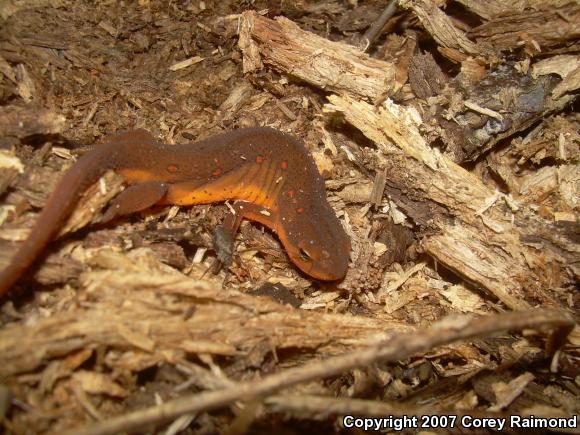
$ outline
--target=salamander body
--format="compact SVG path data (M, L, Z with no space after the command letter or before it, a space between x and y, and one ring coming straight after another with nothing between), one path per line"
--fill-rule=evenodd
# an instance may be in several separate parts
M114 199L104 215L106 221L159 204L171 204L187 206L233 200L236 214L223 224L229 234L234 234L243 218L259 222L270 228L277 234L293 263L308 275L321 280L335 280L343 278L347 270L350 250L350 241L326 198L323 180L305 146L296 139L271 128L257 127L228 132L191 144L169 145L158 142L148 131L136 130L111 136L105 142L81 157L61 179L47 201L28 237L19 248L9 265L0 273L0 297L6 293L49 243L72 212L84 191L108 170L113 170L123 177L128 187Z

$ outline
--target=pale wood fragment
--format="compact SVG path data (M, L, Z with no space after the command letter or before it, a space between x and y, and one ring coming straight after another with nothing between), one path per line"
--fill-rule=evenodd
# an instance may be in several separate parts
M557 167L551 166L546 166L522 178L519 192L526 201L540 203L541 199L549 195L558 191L571 210L575 209L579 205L580 191L580 165L561 165Z
M195 56L176 63L170 66L169 69L171 71L177 71L188 67L196 64L204 60L205 59L200 56Z
M534 64L532 68L532 73L533 77L548 74L558 74L563 80L551 91L555 99L566 93L574 91L580 88L580 56L565 55L561 55L542 60Z
M561 78L565 78L576 69L580 67L580 56L572 55L558 55L543 59L533 64L531 72L534 79L542 75L553 74L558 74Z
M499 16L509 12L512 13L516 11L520 12L524 10L528 2L527 0L515 0L508 2L504 0L488 0L484 2L477 0L457 0L457 2L465 6L469 10L486 19L490 19L496 16Z
M110 200L123 190L123 185L124 181L122 177L112 171L109 171L102 176L98 182L93 184L80 198L79 205L75 208L57 236L61 236L67 233L75 231L91 223L96 223L101 216L98 211L106 207Z
M561 83L557 85L553 92L554 97L557 98L567 93L577 91L580 87L580 67L578 67L568 75L564 79Z
M479 181L477 177L441 155L429 148L419 132L420 116L411 108L405 108L390 101L386 102L376 110L369 104L346 97L333 95L328 98L331 104L326 106L326 111L339 111L344 115L347 121L359 129L370 139L377 144L384 156L382 160L403 158L409 164L407 176L420 181L424 175L429 197L434 201L451 209L470 210L475 213L493 193ZM416 171L418 163L423 167L424 174ZM466 217L470 222L476 217ZM387 171L391 180L393 175Z
M244 72L248 73L262 67L262 62L272 65L281 72L295 76L322 89L334 92L346 92L359 98L374 100L390 95L395 89L399 89L403 83L396 83L396 67L391 63L372 58L368 55L349 45L328 40L301 29L293 22L283 17L272 20L262 17L249 10L242 15L239 45L244 55Z

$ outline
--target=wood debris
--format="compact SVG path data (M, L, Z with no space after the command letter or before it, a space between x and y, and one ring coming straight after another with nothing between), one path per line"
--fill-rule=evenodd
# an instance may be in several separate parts
M297 272L274 234L254 223L241 224L232 266L215 274L212 232L230 211L232 204L154 208L108 225L99 223L108 202L123 189L120 177L110 172L88 190L58 238L17 286L21 292L2 302L0 313L0 423L5 433L226 433L298 431L336 432L346 430L344 417L430 416L508 419L510 415L567 420L580 413L577 365L580 331L576 326L579 265L580 117L577 113L580 67L580 6L567 0L472 1L402 0L395 2L269 2L267 10L252 2L196 2L169 4L153 0L118 5L107 2L43 5L5 2L0 18L0 268L10 260L60 176L84 151L115 131L143 127L167 143L188 143L227 130L257 125L279 129L303 139L326 183L329 200L352 241L351 264L343 282L318 283Z

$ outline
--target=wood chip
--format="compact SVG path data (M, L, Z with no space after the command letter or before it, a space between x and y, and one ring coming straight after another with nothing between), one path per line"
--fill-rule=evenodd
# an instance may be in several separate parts
M194 56L192 57L176 63L170 66L169 69L171 71L177 71L188 67L196 64L204 60L204 58L200 56Z

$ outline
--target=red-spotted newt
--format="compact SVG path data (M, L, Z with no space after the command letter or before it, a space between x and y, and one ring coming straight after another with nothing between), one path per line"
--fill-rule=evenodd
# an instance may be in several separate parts
M122 176L128 187L117 196L104 214L103 221L145 209L157 204L192 205L234 200L235 214L225 220L226 238L231 241L243 218L259 222L273 230L277 234L293 263L308 275L321 280L337 280L343 278L349 265L350 241L326 198L323 181L311 157L301 142L290 136L269 128L258 127L237 130L212 137L193 144L169 145L156 141L151 134L143 130L130 131L115 135L81 157L61 179L45 205L28 237L19 248L11 262L0 274L0 297L6 293L54 237L71 213L84 191L108 170L113 170Z

